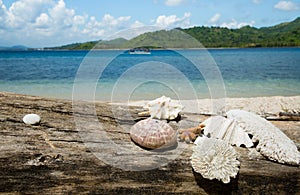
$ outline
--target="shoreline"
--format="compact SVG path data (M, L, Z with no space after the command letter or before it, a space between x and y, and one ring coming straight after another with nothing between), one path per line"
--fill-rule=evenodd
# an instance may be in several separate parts
M187 100L176 100L184 106L183 112L192 113L211 114L212 108L217 103L219 107L223 107L226 111L234 109L241 109L247 111L254 112L260 115L269 114L278 114L279 112L292 111L300 111L300 95L295 96L275 96L253 97L235 97L233 98L229 97L224 99L216 100L207 99ZM95 103L103 103L115 105L130 106L134 106L143 107L146 103L152 99L147 100L137 100L125 102L95 101ZM54 98L52 97L21 94L10 92L0 91L0 95L12 95L18 97L34 97L44 99L48 99L56 101L61 101L59 100L68 101L72 102L72 99Z
M202 46L204 47L194 48L155 48L150 50L205 50L203 49L210 50L220 50L225 49L223 50L230 49L258 49L281 48L300 48L300 46L283 46L265 47L206 47ZM28 48L30 49L23 50L5 49L0 50L1 51L84 51L88 52L93 50L96 51L126 51L132 48L114 48L98 49L100 48L94 49L95 48L87 49L53 49L35 48Z
M247 111L254 112L260 115L271 114L278 114L279 112L290 111L300 111L300 96L269 96L267 97L251 97L247 98L243 97L239 98L227 98L219 100L213 101L210 99L186 100L181 100L180 102L184 107L183 112L193 113L210 114L213 106L217 103L222 103L221 107L224 106L226 111L234 109L241 109ZM127 103L121 102L115 103L111 103L113 104L133 106L144 106L149 100L143 100L141 101L131 101Z

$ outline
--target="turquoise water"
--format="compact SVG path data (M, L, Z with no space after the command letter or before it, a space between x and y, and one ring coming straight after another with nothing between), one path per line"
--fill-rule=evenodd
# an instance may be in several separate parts
M131 55L123 51L94 51L90 53L86 51L0 51L0 91L5 91L50 97L71 99L73 88L82 90L82 94L90 93L95 96L97 100L124 100L129 99L133 100L150 99L163 95L184 99L205 98L210 98L212 94L223 95L223 89L227 97L285 96L300 95L300 48L256 48L254 49L211 49L207 51L201 50L153 50L150 55ZM222 76L220 80L219 74Z

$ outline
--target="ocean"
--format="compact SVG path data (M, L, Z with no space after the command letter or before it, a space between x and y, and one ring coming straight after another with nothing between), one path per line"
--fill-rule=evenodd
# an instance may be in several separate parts
M272 96L289 96L300 95L300 48L249 48L245 49L217 49L161 50L152 50L150 54L130 55L127 51L117 50L75 51L0 51L0 90L17 93L67 99L87 99L94 98L103 101L150 100L164 95L177 99L197 99L216 97L249 97Z

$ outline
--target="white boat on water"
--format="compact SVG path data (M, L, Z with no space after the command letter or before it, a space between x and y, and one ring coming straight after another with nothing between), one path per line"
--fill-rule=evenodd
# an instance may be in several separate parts
M151 54L151 52L149 48L134 48L129 50L129 54Z

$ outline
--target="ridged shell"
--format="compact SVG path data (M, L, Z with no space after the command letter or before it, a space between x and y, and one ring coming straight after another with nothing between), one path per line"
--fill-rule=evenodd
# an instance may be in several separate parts
M166 122L155 119L149 118L144 120L140 121L131 127L130 132L130 136L133 141L139 145L146 148L153 149L162 148L166 148L171 146L175 144L177 140L177 134L175 130L168 124Z
M232 119L228 119L222 116L214 116L209 118L202 123L200 123L205 125L204 130L204 135L214 138L221 139L230 144L233 145L239 146L244 145L247 147L252 147L253 145L252 141L248 135L242 128L237 125L236 121Z
M191 157L191 163L194 171L200 173L203 177L211 180L216 179L220 180L224 183L230 183L230 177L235 178L239 170L240 163L237 159L237 154L233 147L224 141L219 139L210 138L204 137L198 137L194 143L197 144L193 148L193 153Z
M276 161L280 163L284 163L294 165L300 165L300 153L297 149L297 147L281 130L276 127L271 123L265 119L255 114L246 111L238 110L231 110L227 112L227 117L235 120L240 127L246 132L254 136L253 137L252 140L256 141L257 140L259 144L255 147L261 154L271 160Z

